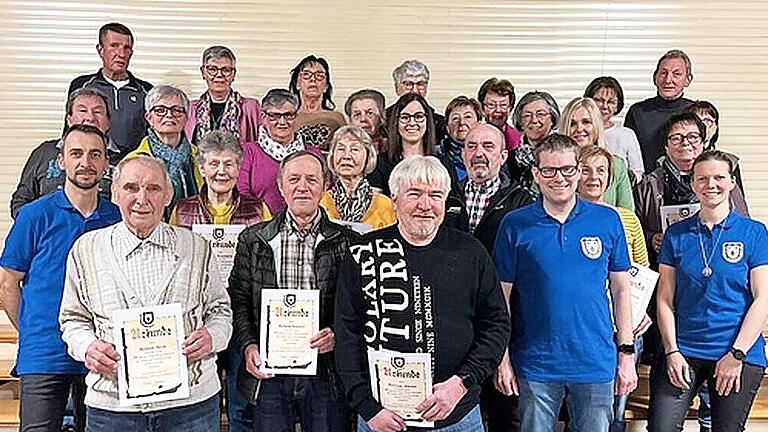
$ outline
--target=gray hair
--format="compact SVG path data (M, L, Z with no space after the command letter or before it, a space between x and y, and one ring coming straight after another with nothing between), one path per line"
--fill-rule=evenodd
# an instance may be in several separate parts
M108 119L111 119L111 114L109 109L110 105L108 100L102 92L94 88L88 88L84 87L75 90L68 96L65 107L65 111L68 116L73 114L74 105L77 99L81 97L88 97L99 98L104 104L106 111L105 113Z
M540 155L545 152L573 151L575 159L578 163L580 156L580 148L574 139L569 136L557 133L553 133L542 140L537 147L533 149L533 151L535 166L538 167L540 163Z
M424 76L428 82L430 78L430 74L429 70L425 64L418 60L405 60L402 64L393 70L392 76L395 83L401 83L402 80L407 77L417 77Z
M241 163L243 151L238 139L234 134L220 130L214 130L204 135L197 144L199 151L197 158L198 163L202 166L205 162L205 156L210 153L217 152L230 151L234 153L238 164Z
M552 121L553 129L556 128L560 117L560 112L556 100L549 93L541 91L533 91L525 94L519 101L515 107L512 117L515 128L521 131L523 130L522 119L522 112L525 106L535 101L542 100L547 104L549 113Z
M152 165L159 167L163 174L164 182L167 188L173 190L173 186L172 181L165 164L162 160L145 153L142 153L134 157L122 159L115 168L113 176L113 181L112 183L113 187L117 187L120 183L122 174L126 166L133 163L139 163L146 167Z
M154 87L146 94L144 103L146 112L149 112L159 100L168 97L174 97L180 100L182 103L185 113L188 113L189 107L189 100L186 94L179 88L169 85L159 85Z
M333 156L336 146L341 139L348 135L362 144L366 152L366 159L364 165L363 175L371 174L375 169L377 164L377 152L369 135L361 128L351 125L345 125L336 130L331 140L328 156L327 155L328 168L333 175L338 175L333 160Z
M374 101L379 112L379 115L382 119L382 123L386 124L385 113L386 113L385 106L385 98L383 94L377 90L371 89L362 89L351 94L346 101L344 105L345 112L350 119L352 115L352 104L359 100L369 99Z
M215 60L219 59L224 58L231 60L233 67L236 63L236 58L232 50L224 46L212 46L208 48L203 52L202 59L202 66L206 65L209 60Z
M268 91L262 99L261 106L262 111L264 111L269 107L277 108L286 103L286 102L292 104L295 108L299 108L299 100L297 96L286 89L276 88Z
M661 65L665 60L672 59L681 59L684 61L686 68L686 73L688 77L692 77L692 63L688 55L684 51L677 49L673 49L668 51L663 55L659 59L657 63L656 68L654 72L654 77L660 72Z
M391 173L388 183L392 196L397 195L401 188L406 187L415 183L422 183L432 185L437 187L447 195L450 189L451 182L449 173L440 161L435 156L411 156L403 160L397 164Z

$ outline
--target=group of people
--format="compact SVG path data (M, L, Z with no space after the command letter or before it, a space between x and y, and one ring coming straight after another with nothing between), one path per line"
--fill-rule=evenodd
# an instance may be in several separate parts
M104 66L96 73L75 78L69 88L63 137L43 142L29 157L10 203L14 222L0 258L0 294L4 310L20 333L16 372L21 378L21 431L57 431L71 399L77 430L211 431L220 429L220 377L215 358L221 356L230 431L309 431L404 431L407 421L372 392L367 356L369 350L430 354L433 388L415 410L438 431L550 431L561 417L572 431L623 431L625 401L637 384L636 366L642 352L651 365L649 431L681 430L687 408L699 394L701 430L742 431L767 364L762 331L768 317L768 234L762 224L749 218L737 156L716 149L720 113L710 102L687 100L682 94L693 78L691 61L683 51L671 50L660 58L652 78L658 95L630 106L622 126L613 120L625 105L622 87L614 77L598 77L561 110L552 94L532 90L517 101L511 81L491 77L480 86L477 97L457 96L440 113L426 100L430 74L425 64L409 59L392 72L398 100L387 108L383 93L366 88L349 95L342 114L335 111L329 64L324 58L308 55L291 70L288 88L270 89L259 102L233 90L237 61L231 49L217 45L204 50L200 71L208 89L195 101L171 85L152 85L128 72L135 38L126 26L113 22L100 28L97 50ZM181 303L190 393L188 398L128 406L120 405L112 315L115 310ZM264 373L260 339L262 289L319 290L319 331L305 342L319 353L317 372L312 377ZM223 273L209 243L190 231L196 224L243 225L230 275ZM633 324L631 276L636 265L659 270L659 287L644 319ZM701 209L663 232L662 208L695 204Z

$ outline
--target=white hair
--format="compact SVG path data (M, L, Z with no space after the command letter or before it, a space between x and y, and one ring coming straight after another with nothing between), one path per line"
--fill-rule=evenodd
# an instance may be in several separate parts
M450 176L447 170L437 158L433 156L411 156L403 160L396 165L391 174L388 182L392 197L398 194L401 188L406 187L415 183L423 183L438 187L442 191L447 195L450 189L451 181Z
M395 83L399 83L406 77L418 77L423 76L428 82L430 78L430 74L429 70L425 64L418 60L405 60L401 65L394 69L392 75Z

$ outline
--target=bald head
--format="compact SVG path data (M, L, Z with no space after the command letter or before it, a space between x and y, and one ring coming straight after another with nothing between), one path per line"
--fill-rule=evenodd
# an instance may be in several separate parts
M464 147L462 151L462 157L466 167L469 179L477 184L482 184L489 180L498 176L501 166L506 160L508 152L506 148L504 136L500 130L494 126L484 123L480 123L473 127L467 134Z

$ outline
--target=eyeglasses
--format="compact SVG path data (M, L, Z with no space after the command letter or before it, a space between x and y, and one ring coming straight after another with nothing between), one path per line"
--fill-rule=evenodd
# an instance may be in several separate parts
M494 103L484 103L483 106L487 109L492 111L498 109L504 111L509 109L510 105L507 103L498 103L500 104Z
M405 113L401 113L398 118L400 124L405 125L409 123L413 119L417 123L423 123L426 119L426 114L423 112L418 112L413 114Z
M415 87L422 90L427 88L428 84L428 81L424 80L420 80L422 81L401 81L401 83L407 90L411 90Z
M550 113L547 111L538 111L534 113L528 112L524 112L521 118L524 123L528 123L534 119L538 120L542 120L550 116Z
M667 136L667 142L676 146L682 146L685 139L689 144L694 145L701 143L702 139L701 134L695 132L691 132L687 134L678 133Z
M537 167L540 174L543 178L554 178L558 172L565 178L570 178L577 174L578 170L578 165L566 165L568 166L556 167Z
M300 75L302 79L307 80L313 79L316 81L321 81L325 80L327 76L326 72L322 71L302 71Z
M177 117L175 118L181 117L187 113L184 108L177 106L168 106L158 105L151 108L150 112L160 117L164 117L170 113L172 117Z
M356 120L362 119L364 117L370 119L374 118L379 115L379 113L375 111L371 110L367 110L365 111L355 111L353 112L351 117Z
M606 99L598 97L593 97L594 102L598 105L600 105L617 106L618 102L617 98Z
M224 77L229 77L237 70L233 67L223 66L225 67L218 67L214 65L205 65L204 69L210 76L214 77L220 73Z
M288 122L295 120L296 116L296 112L264 112L264 113L268 120L273 123L277 123L281 118Z

